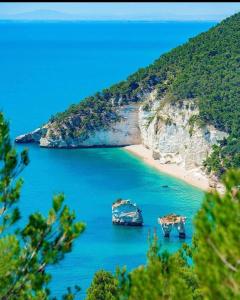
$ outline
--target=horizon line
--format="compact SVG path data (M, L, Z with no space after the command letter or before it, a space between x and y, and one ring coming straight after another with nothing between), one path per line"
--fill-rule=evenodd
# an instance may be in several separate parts
M220 22L223 20L219 19L13 19L1 18L0 16L0 22L4 21L9 22L96 22L144 22Z

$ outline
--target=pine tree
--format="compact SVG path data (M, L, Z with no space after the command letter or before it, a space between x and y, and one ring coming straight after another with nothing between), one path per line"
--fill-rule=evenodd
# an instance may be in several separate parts
M87 295L86 300L115 300L117 295L117 279L109 272L103 270L99 270L101 271L96 272L93 279L92 283L87 292Z
M112 299L117 300L171 300L175 299L180 300L190 299L217 300L240 300L240 170L230 170L224 175L223 182L225 187L225 191L223 195L214 190L206 194L201 207L195 218L195 231L192 246L183 245L181 249L175 253L161 252L155 235L151 242L146 264L139 267L128 273L124 267L122 270L117 270L115 277L117 280L117 293L115 292Z
M226 190L223 196L216 192L207 193L202 206L196 217L196 229L194 242L195 246L194 254L195 272L198 277L200 286L205 299L240 299L240 188L240 170L229 170L223 180Z
M11 143L9 135L9 126L0 112L0 255L0 300L10 300L50 299L50 291L48 287L51 280L51 276L46 270L47 266L56 264L64 258L65 254L71 251L74 240L83 232L85 225L81 222L76 221L75 213L68 208L64 203L64 195L60 194L53 197L52 206L46 217L39 213L34 213L29 216L29 220L24 228L17 228L17 222L20 218L20 212L17 205L20 198L20 194L23 181L19 176L22 170L28 165L29 161L28 155L26 150L22 151L19 156ZM69 289L62 299L73 299L75 292L79 291L77 285L74 292Z

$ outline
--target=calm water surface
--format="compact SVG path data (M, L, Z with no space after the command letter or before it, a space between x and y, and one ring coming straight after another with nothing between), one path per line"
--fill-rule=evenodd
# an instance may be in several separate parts
M192 219L201 202L203 192L176 179L165 175L146 165L139 159L121 149L95 149L57 150L43 149L31 144L29 148L31 163L22 173L25 180L20 205L23 217L21 222L25 222L28 214L34 211L47 212L51 205L51 198L54 193L64 192L68 203L76 212L79 218L87 224L86 231L76 242L72 253L66 256L65 260L52 269L53 278L52 287L55 295L60 295L68 286L72 286L76 283L82 287L82 299L95 271L101 268L113 271L118 266L126 265L130 269L145 262L148 232L157 228L163 248L172 251L178 249L181 244L175 232L167 242L162 239L160 229L157 223L157 216L167 213L175 212L187 215L187 242L190 242L192 234ZM215 24L208 22L164 22L160 23L136 22L99 22L42 23L0 22L0 107L10 122L12 137L37 127L45 122L52 114L65 109L72 103L76 103L86 96L126 78L132 72L151 63L163 53L181 44L197 34L206 30ZM127 228L111 225L111 203L118 197L129 198L136 202L143 209L144 228ZM20 150L24 147L20 145L16 147ZM170 188L162 188L166 184Z

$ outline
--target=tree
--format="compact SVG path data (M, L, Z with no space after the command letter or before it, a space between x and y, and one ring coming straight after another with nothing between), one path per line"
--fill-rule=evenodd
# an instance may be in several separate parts
M190 299L201 299L199 294L197 278L193 271L193 267L188 264L187 259L187 252L183 249L173 254L168 253L167 251L161 252L156 235L154 235L147 257L148 257L146 266L140 266L128 274L125 269L117 272L117 277L119 281L119 285L118 287L119 291L117 300L131 300L140 299L142 300L179 299L185 300Z
M151 244L146 265L140 266L132 271L127 273L126 268L117 271L115 276L118 281L117 288L117 293L114 300L134 300L138 299L145 300L180 299L178 300L193 299L213 300L217 299L236 300L240 299L240 186L240 170L230 170L223 176L223 182L225 186L225 191L223 195L219 194L216 190L206 193L202 206L195 218L195 232L192 246L183 245L181 249L175 253L161 252L157 240L156 235L150 243Z
M191 39L186 43L173 49L156 60L146 68L142 68L124 80L90 97L83 99L79 104L69 107L65 112L59 113L50 119L55 132L60 127L66 131L65 137L80 137L85 140L93 132L105 128L111 128L113 124L121 119L118 107L119 106L141 101L154 90L158 91L156 99L146 100L143 109L147 110L152 101L163 98L167 101L161 101L160 109L164 103L168 102L181 108L183 99L194 100L199 112L197 125L212 125L216 128L229 134L223 145L221 140L219 147L214 147L212 152L206 160L204 164L208 171L215 173L219 177L229 168L240 168L240 107L239 102L240 70L240 55L239 48L240 32L239 28L240 18L240 12L221 22L207 31Z
M193 256L195 265L195 272L198 277L200 286L205 299L240 299L240 189L240 170L230 170L225 176L223 180L226 190L223 196L216 192L207 193L203 204L196 217L196 230L194 243L195 247Z
M0 299L4 300L7 299L15 300L20 299L50 299L50 292L48 285L51 280L51 275L46 271L46 267L57 263L64 258L65 254L71 251L74 240L83 232L85 225L76 221L75 213L71 211L66 205L63 205L64 199L64 194L57 195L53 197L53 204L46 217L39 213L35 213L29 216L29 220L24 228L16 228L16 224L20 217L20 213L17 204L20 197L20 193L23 180L18 178L19 174L29 162L28 155L26 150L22 151L19 156L11 143L9 135L9 126L1 112L0 115L0 219ZM74 295L69 288L67 292L62 299L73 299ZM80 288L76 287L76 293Z
M117 279L110 273L106 271L102 270L96 272L93 279L92 283L87 292L87 295L86 300L112 300L116 299L117 293Z

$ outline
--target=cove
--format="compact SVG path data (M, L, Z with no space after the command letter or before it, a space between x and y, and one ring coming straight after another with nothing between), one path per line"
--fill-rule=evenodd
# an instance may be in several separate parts
M58 265L52 268L53 279L52 286L57 295L63 293L66 287L78 283L85 290L89 284L94 273L101 268L114 272L116 267L126 265L130 269L139 265L145 263L148 246L148 235L157 229L162 248L171 251L177 250L183 241L179 240L177 232L173 231L169 240L162 237L161 227L157 224L157 216L175 212L187 216L186 229L187 236L184 242L190 243L193 230L192 222L193 217L200 205L203 192L179 180L162 173L148 166L139 159L119 148L111 148L67 150L59 150L45 149L33 146L29 148L31 163L22 173L25 180L19 209L24 213L21 222L25 222L26 215L37 210L43 213L50 208L52 195L64 191L66 198L66 203L74 209L79 219L87 224L86 230L75 243L73 252L66 256L65 260ZM143 211L144 224L142 228L114 226L111 222L111 204L119 197L133 199Z
M157 216L172 212L185 215L187 219L186 229L187 235L186 242L190 243L193 231L192 223L193 217L200 205L203 192L148 166L138 158L119 148L100 148L69 150L42 149L32 144L29 148L30 164L23 172L24 183L20 205L22 219L20 223L24 223L29 213L36 211L46 213L50 207L53 194L64 191L66 197L66 201L76 212L78 218L87 224L86 232L75 242L73 250L60 265L51 268L53 280L51 285L54 295L59 296L65 291L67 286L80 285L82 289L82 298L93 277L94 272L102 268L112 271L118 266L126 265L129 270L145 262L148 246L147 241L148 233L156 228L163 248L172 251L177 250L181 244L176 233L168 240L164 240L157 222ZM22 133L33 129L46 122L51 115L67 108L70 104L78 102L82 98L123 79L136 70L149 64L163 53L181 44L197 34L213 26L212 22L73 22L54 23L28 22L0 22L0 108L10 122L10 126L12 138ZM137 203L143 212L144 224L143 228L130 228L113 226L111 222L111 203L120 197L128 198ZM19 151L25 147L19 144L17 148ZM162 188L165 184L170 188Z

